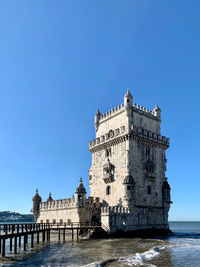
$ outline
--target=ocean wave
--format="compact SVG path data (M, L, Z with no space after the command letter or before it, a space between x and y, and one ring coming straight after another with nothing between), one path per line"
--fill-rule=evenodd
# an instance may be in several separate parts
M161 249L165 249L165 247L160 247L162 248L156 247L142 253L136 253L135 255L124 258L119 258L119 261L123 263L123 262L130 266L136 265L140 265L153 266L151 267L156 266L151 264L146 264L146 261L149 261L156 257L158 257L160 255L159 250Z
M114 258L110 258L103 261L96 265L95 267L104 267L108 264L113 262L118 261L125 264L130 266L139 265L144 265L150 267L156 267L155 265L149 264L147 262L160 255L159 250L162 250L166 248L164 247L156 247L142 253L137 253L132 256L126 257Z

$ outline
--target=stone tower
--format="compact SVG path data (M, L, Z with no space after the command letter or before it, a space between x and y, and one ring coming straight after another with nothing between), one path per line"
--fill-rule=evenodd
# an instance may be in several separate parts
M161 224L166 229L168 226L168 213L170 206L170 188L165 176L166 166L166 157L165 152L169 145L169 138L160 135L161 113L161 109L156 105L153 111L139 105L133 104L133 98L131 94L128 90L124 97L124 103L103 114L98 110L95 116L96 139L89 143L89 150L92 154L92 164L89 173L89 184L92 197L99 197L104 206L127 208L133 216L132 221L135 225Z

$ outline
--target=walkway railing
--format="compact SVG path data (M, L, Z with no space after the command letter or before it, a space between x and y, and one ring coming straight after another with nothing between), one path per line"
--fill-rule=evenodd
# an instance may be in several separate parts
M24 252L27 248L28 242L30 239L31 249L34 245L34 238L36 235L37 243L38 245L40 241L40 234L42 234L42 242L50 241L50 235L51 231L58 231L58 240L60 243L61 237L61 232L63 236L63 242L65 242L65 232L70 230L72 239L73 241L75 236L74 231L76 232L77 241L79 238L80 231L84 232L89 230L101 228L101 223L86 223L74 222L66 223L60 222L62 223L40 223L14 224L16 223L10 224L0 224L0 253L2 257L5 257L6 249L6 240L10 241L9 242L9 247L11 252L13 249L13 239L14 241L14 254L17 254L21 248L21 243L23 243ZM28 240L28 235L30 237Z

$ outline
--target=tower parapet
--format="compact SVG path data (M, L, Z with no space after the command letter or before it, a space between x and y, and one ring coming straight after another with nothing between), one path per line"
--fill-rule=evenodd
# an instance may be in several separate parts
M103 114L100 113L98 108L97 114L96 112L95 117L95 127L97 131L99 126L99 125L104 122L113 117L123 112L128 108L130 108L135 112L139 114L150 118L156 120L161 120L161 110L156 104L156 106L153 111L136 103L132 104L132 94L130 98L130 95L127 97L125 94L124 101L125 102L126 102L126 105L124 104L119 105L113 108L107 112ZM129 102L126 101L128 101L129 99Z
M96 147L102 144L122 136L129 134L128 139L131 135L134 138L139 137L143 138L147 140L151 140L156 143L164 145L167 147L169 146L169 138L168 138L157 133L153 133L152 131L149 131L140 127L134 127L133 125L131 132L129 133L128 134L125 130L125 126L122 127L114 130L111 133L110 130L107 134L100 137L91 141L89 141L89 149L91 149L94 147Z

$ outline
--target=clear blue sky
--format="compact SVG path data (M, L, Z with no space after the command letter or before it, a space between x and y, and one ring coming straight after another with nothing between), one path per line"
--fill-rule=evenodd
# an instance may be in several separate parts
M129 87L134 97L134 102L151 109L158 103L162 110L162 134L171 137L171 146L167 153L168 160L167 173L172 190L172 199L174 203L170 211L170 220L200 220L200 143L199 139L200 131L200 29L200 0L185 1L137 0L81 0L45 1L29 0L13 1L5 0L0 2L0 148L0 210L10 210L28 213L31 207L31 199L37 186L43 199L47 199L50 190L54 199L71 197L81 176L87 186L91 156L88 150L88 141L94 138L94 115L98 106L103 113L121 103L127 87Z

